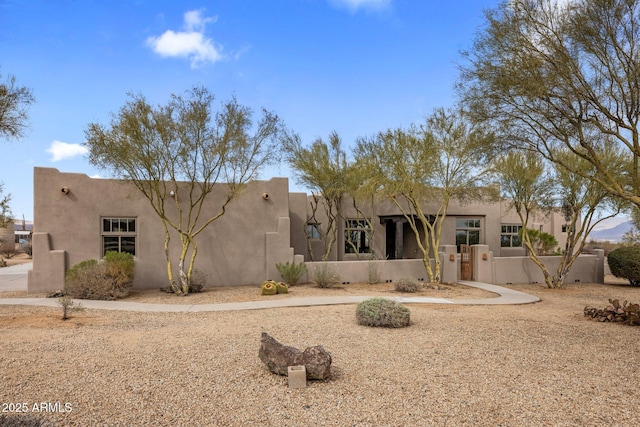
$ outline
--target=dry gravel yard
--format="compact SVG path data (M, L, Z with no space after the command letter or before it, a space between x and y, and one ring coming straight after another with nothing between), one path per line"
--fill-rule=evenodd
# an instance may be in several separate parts
M0 306L1 349L0 354L0 404L8 409L10 404L25 403L30 412L35 403L48 402L47 408L72 411L43 414L57 425L92 426L170 426L325 425L329 426L480 425L620 426L637 424L640 414L638 328L594 321L582 315L585 304L604 308L610 296L640 303L640 289L619 285L572 284L563 290L548 290L537 284L513 287L543 298L541 303L519 306L410 305L413 325L402 330L376 329L356 325L354 305L207 313L140 313L86 310L63 323L59 309L21 306ZM332 378L326 382L310 382L306 389L288 389L286 378L271 374L257 357L261 331L267 331L282 343L299 347L321 344L333 355ZM189 304L221 297L255 298L256 288L213 291L184 298ZM309 287L293 288L292 297L303 293L338 294L353 291L345 284L341 290L322 290ZM428 296L470 296L473 291L457 287L451 290L436 291ZM173 304L181 298L144 292L133 297L137 301L165 298Z

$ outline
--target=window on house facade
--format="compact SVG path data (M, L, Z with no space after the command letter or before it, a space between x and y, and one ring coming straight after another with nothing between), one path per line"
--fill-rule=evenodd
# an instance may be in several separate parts
M467 245L480 244L481 220L478 218L456 218L456 246L460 252L460 245Z
M107 251L126 252L136 256L136 243L137 231L135 218L102 218L102 237L103 257Z
M345 226L345 253L371 253L370 240L371 242L371 229L368 221L363 219L347 219Z
M308 238L311 239L316 239L316 240L321 238L320 233L320 224L316 223L307 223L306 228L306 233Z
M522 225L517 225L503 224L501 227L501 247L522 247L522 240L520 234L522 229Z

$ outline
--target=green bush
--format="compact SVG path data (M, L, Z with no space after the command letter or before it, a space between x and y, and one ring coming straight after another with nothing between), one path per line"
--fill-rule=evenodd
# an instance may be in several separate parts
M127 253L107 252L105 258L99 262L95 260L85 260L75 265L66 273L65 282L65 292L74 299L111 300L126 297L130 292L135 274L135 263L132 255Z
M418 280L411 278L401 278L395 282L394 285L395 290L401 292L415 293L422 288L422 284Z
M608 255L608 264L612 274L617 277L628 279L632 286L640 286L640 247L636 246L624 246L611 251Z
M307 273L307 269L304 262L298 264L286 262L285 264L277 263L276 267L285 283L286 283L290 286L295 286L303 275Z
M134 257L130 253L110 251L105 254L104 260L106 268L106 273L113 281L113 286L119 289L131 287L135 276L135 264Z
M405 327L410 325L410 310L398 302L390 300L384 298L376 297L364 301L357 304L356 309L356 315L357 323L365 326L398 328Z
M69 320L69 313L73 311L83 311L84 307L80 303L76 303L68 294L58 298L58 305L61 307L63 314L62 320Z
M334 271L332 267L328 264L324 263L322 265L314 268L312 276L312 282L316 285L322 288L328 288L341 283L341 279L338 273Z

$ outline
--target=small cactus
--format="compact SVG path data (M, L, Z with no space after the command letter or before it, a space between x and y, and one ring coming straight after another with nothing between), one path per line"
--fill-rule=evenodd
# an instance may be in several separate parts
M275 295L277 292L276 282L272 280L265 280L261 286L261 294L264 295Z
M288 293L288 287L286 283L282 282L276 282L275 286L278 294L284 294Z

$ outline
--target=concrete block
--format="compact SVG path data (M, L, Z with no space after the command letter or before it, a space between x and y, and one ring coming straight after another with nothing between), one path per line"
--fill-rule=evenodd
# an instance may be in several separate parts
M289 388L306 388L306 369L304 365L298 366L288 366L288 382Z

